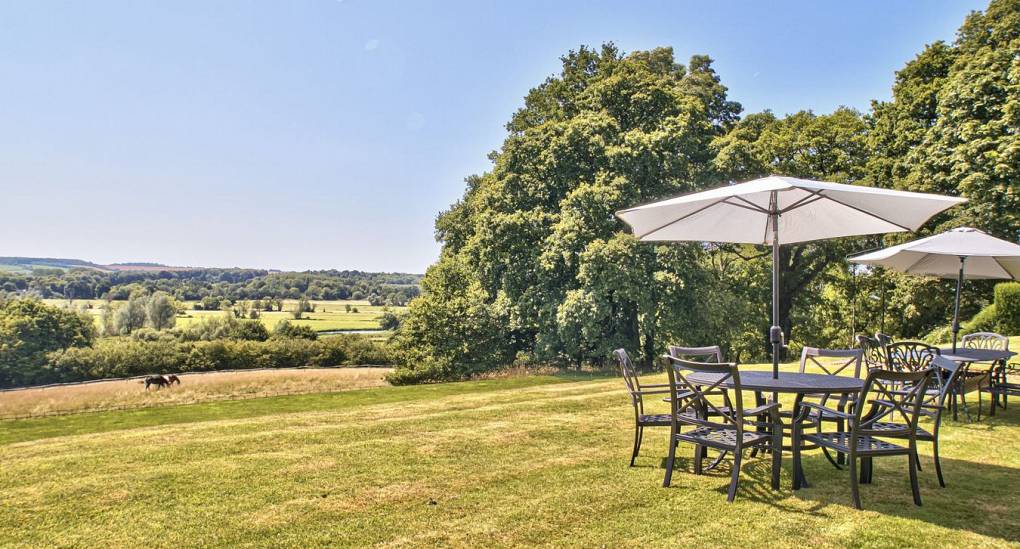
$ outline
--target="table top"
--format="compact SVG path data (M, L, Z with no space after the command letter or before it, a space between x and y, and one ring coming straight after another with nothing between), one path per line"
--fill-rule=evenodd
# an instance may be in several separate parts
M940 348L941 356L955 362L989 362L1007 359L1017 354L1011 351L957 347L955 353L950 346L945 348Z
M843 393L860 392L863 387L863 380L847 376L836 376L821 374L786 372L779 372L779 378L773 379L771 371L742 371L739 373L742 390L784 393ZM724 374L698 373L692 373L686 377L691 383L701 383L705 385L714 385ZM725 381L722 385L728 388L732 388L733 382L732 378Z

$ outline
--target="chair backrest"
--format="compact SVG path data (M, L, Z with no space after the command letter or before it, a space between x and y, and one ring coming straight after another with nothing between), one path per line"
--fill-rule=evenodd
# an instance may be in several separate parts
M636 407L641 403L640 384L637 372L625 349L620 348L612 352L617 360L623 377L632 398L632 402Z
M1009 339L1001 334L990 332L977 332L965 335L961 339L961 343L964 348L1002 350L1009 350Z
M863 334L855 336L859 347L863 352L863 359L869 370L872 369L882 369L887 367L887 361L884 346L876 339Z
M821 369L826 375L851 375L856 378L860 378L863 353L862 349L825 349L810 347L803 347L800 362L800 372L804 373L808 365Z
M940 356L935 356L932 360L932 365L935 369L934 373L933 382L938 384L939 391L937 396L937 400L930 403L938 406L940 410L944 405L946 399L951 393L958 377L966 370L961 364Z
M704 362L723 363L722 349L718 346L690 347L686 347L671 345L668 348L669 355L674 358ZM706 358L711 360L705 360Z
M875 338L879 343L879 344L883 346L887 346L893 343L894 341L892 337L888 335L881 332L875 332Z
M669 376L673 417L674 424L678 421L717 428L733 429L737 430L737 440L741 440L743 430L742 401L739 371L735 363L711 363L690 361L667 356L667 371ZM707 397L711 394L718 394L718 390L727 387L730 380L732 380L730 408L712 403ZM689 381L687 376L692 373L719 374L718 380L710 385L697 384ZM697 411L698 418L684 417L680 416L681 406L689 406ZM707 419L710 413L717 421L711 421Z
M864 435L894 437L903 435L914 441L921 407L925 400L927 386L933 374L933 368L916 371L905 371L871 370L866 377L861 395L860 405L855 407L855 419L852 426L852 439L849 448L857 448L857 437ZM894 429L886 425L881 429L873 428L876 422L890 423L900 425L900 429Z
M900 341L886 346L885 350L889 369L893 371L923 371L929 369L933 358L940 355L940 350L936 347L917 341Z

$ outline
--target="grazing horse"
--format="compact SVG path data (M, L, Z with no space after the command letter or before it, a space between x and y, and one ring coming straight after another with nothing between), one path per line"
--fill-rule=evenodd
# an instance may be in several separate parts
M164 376L168 383L168 386L174 384L179 385L182 383L181 382L177 375L171 374L170 375Z
M170 386L170 382L164 376L158 375L149 376L144 379L145 389L147 391L151 385L155 385L159 388L168 387Z

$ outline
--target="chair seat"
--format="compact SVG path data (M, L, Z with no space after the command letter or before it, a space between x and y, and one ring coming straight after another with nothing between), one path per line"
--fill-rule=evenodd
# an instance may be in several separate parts
M895 431L904 429L905 425L900 423L888 422L875 422L869 425L869 429L880 431ZM916 438L919 440L932 440L933 436L931 433L920 427L916 427ZM901 438L900 436L892 435L887 435L893 438ZM886 435L878 435L882 437Z
M639 425L646 426L671 426L671 419L670 414L656 414L654 415L640 415L638 421ZM692 410L686 410L680 413L680 416L693 419L697 417L695 412Z
M723 429L704 426L689 431L681 432L676 435L677 440L691 443L700 444L720 449L735 449L737 442L737 431L733 429ZM744 430L742 445L746 447L761 444L771 439L771 434Z
M869 455L880 454L909 454L908 448L870 436L858 436L857 453ZM815 433L803 435L804 440L812 442L820 446L848 454L850 450L851 432L831 432L829 433Z

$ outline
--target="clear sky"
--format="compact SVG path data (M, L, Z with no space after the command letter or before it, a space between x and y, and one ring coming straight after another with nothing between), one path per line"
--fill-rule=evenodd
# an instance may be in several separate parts
M888 99L895 71L931 41L952 39L965 14L986 4L972 1L738 2L455 1L435 2L366 0L110 2L0 1L0 255L71 257L103 262L154 261L175 265L264 267L287 269L328 268L422 272L439 254L433 235L433 217L461 195L464 177L488 169L487 153L500 147L505 124L528 90L558 69L558 56L578 46L613 41L624 51L671 45L682 62L694 53L710 54L731 96L750 112L769 108L780 114L809 108L823 114L843 104L866 111L872 98Z

